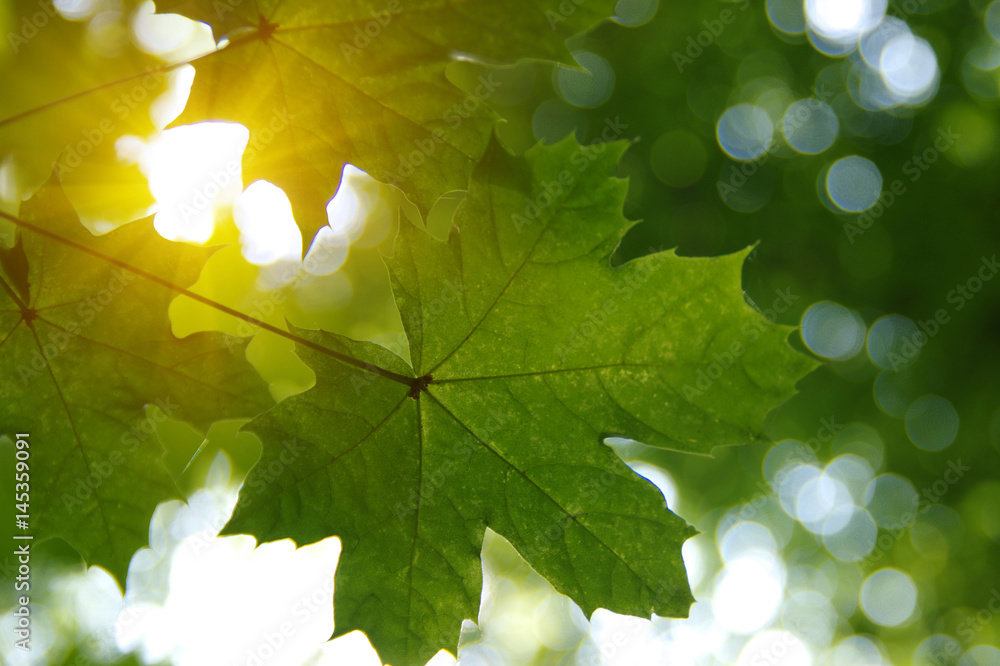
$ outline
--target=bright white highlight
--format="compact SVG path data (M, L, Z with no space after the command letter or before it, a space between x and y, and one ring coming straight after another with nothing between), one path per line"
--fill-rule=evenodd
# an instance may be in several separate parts
M799 638L793 633L783 630L764 632L756 636L745 645L735 666L812 666L813 660L809 651Z
M726 567L718 576L712 601L713 611L718 622L732 633L751 634L767 626L780 610L786 576L783 562L767 552L754 551L727 563Z
M834 533L845 527L851 515L836 510L851 506L851 495L842 483L825 472L803 484L796 498L796 512L799 520L807 529L814 533Z
M917 601L917 589L911 578L905 572L892 568L887 568L875 572L863 584L860 594L861 609L871 621L883 626L897 626L909 619L916 609Z
M882 51L879 63L879 71L887 87L902 98L913 101L922 100L935 90L939 77L936 54L927 41L909 34L900 34L889 40Z
M728 530L719 542L719 551L726 562L735 560L751 551L757 551L778 557L778 546L771 532L764 526L756 522L739 522Z
M857 41L865 32L874 28L884 18L887 7L887 0L806 0L805 7L808 26L822 37L830 41L846 44Z
M140 149L138 157L140 168L149 181L150 190L157 203L153 226L164 238L200 243L207 241L214 232L216 212L231 203L242 189L241 156L249 141L249 131L240 124L208 122L168 129Z
M285 194L281 189L266 181L256 181L249 186L237 198L233 206L233 215L241 234L242 251L247 260L258 265L265 265L286 257L298 257L301 252L301 236L295 223L290 202Z

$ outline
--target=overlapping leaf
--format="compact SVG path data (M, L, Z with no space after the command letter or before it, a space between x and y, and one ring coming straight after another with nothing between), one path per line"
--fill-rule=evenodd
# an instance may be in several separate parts
M255 415L271 404L263 383L245 359L244 344L217 334L197 334L181 340L172 335L166 308L176 292L163 283L185 286L193 283L211 250L166 241L157 235L149 220L127 225L103 237L94 237L81 225L59 186L49 184L22 208L24 218L78 247L27 230L16 248L0 253L4 274L0 294L0 421L4 434L30 433L31 481L29 532L39 539L61 537L77 549L88 563L104 566L123 582L131 555L146 543L149 521L157 503L180 495L161 461L163 452L154 434L155 417L147 416L146 405L159 407L161 414L206 428L217 419ZM87 253L87 249L137 265L159 281L147 279Z
M291 538L303 545L335 534L344 540L335 593L336 633L364 629L384 661L399 665L423 663L440 648L454 647L462 618L474 618L481 596L480 548L487 526L509 539L534 568L589 613L599 607L628 614L686 616L691 598L679 550L693 530L667 509L658 490L629 470L602 440L611 436L633 437L651 445L698 453L759 438L764 413L792 395L794 384L813 364L787 346L788 328L772 325L743 302L740 273L744 254L718 258L683 258L662 251L615 268L609 260L629 224L620 213L627 184L608 176L625 146L618 144L581 148L568 141L513 159L494 143L476 172L447 244L403 223L389 267L410 347L411 366L378 346L323 333L297 331L309 341L385 370L380 375L301 346L300 354L318 375L314 389L281 403L246 426L265 442L262 460L250 474L227 533L251 533L261 540Z
M168 0L157 4L159 11L180 13L212 25L218 38L225 36L232 41L220 52L196 62L196 78L187 109L177 123L224 119L245 124L251 131L252 156L245 159L244 173L250 181L262 177L282 187L291 199L297 219L308 240L326 221L325 206L336 190L344 163L354 164L381 181L398 185L425 214L443 192L466 189L472 170L487 145L494 119L486 103L499 83L486 76L470 93L457 89L445 76L446 65L460 55L506 64L526 57L569 60L564 40L614 13L614 1L562 2L558 0L517 0L501 3L484 0L342 0L335 2Z

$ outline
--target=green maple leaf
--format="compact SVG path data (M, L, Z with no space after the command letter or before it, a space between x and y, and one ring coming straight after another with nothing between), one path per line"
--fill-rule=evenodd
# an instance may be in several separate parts
M156 130L149 114L150 102L166 89L168 77L155 59L136 48L109 26L96 40L85 22L63 20L52 3L33 0L13 0L0 6L0 24L4 38L0 53L0 78L7 86L0 100L0 160L10 160L14 173L6 175L5 196L14 196L13 208L46 182L55 168L69 197L87 223L109 222L115 225L144 216L152 201L146 180L135 165L124 165L118 158L114 142L123 135L147 136ZM92 48L95 41L116 53L107 56ZM125 40L120 46L113 43L117 37Z
M445 68L458 54L500 64L528 58L570 61L565 38L590 27L614 13L612 0L571 3L558 0L518 0L502 3L485 0L380 0L219 2L215 0L170 0L156 4L160 12L176 12L212 25L217 36L232 39L224 49L195 63L196 76L188 106L176 123L222 120L242 123L251 130L251 154L243 159L247 180L267 179L287 192L307 241L327 222L325 206L336 191L344 163L351 163L381 181L398 185L425 214L444 192L466 189L472 171L487 146L495 119L486 102L498 84L487 75L470 94L459 89L446 79Z
M792 395L795 381L815 365L786 344L790 328L772 325L742 300L740 268L746 253L718 258L684 258L662 251L613 268L609 260L629 225L621 213L627 183L608 176L625 147L622 143L581 148L568 140L514 159L494 144L477 171L450 238L444 243L403 222L388 269L410 346L411 365L379 347L322 332L296 331L309 342L298 351L317 374L316 387L281 403L246 426L264 441L263 458L249 475L226 533L250 533L262 541L290 538L303 545L335 534L344 541L335 591L336 634L363 629L385 662L422 664L439 649L456 645L461 619L474 617L481 594L480 550L486 527L506 537L536 570L589 613L600 607L627 614L685 616L691 602L680 547L695 531L667 509L657 489L631 471L602 440L612 436L632 437L652 446L699 453L759 439L765 413ZM730 366L706 386L699 376L729 352Z
M254 415L271 404L265 387L244 356L244 343L213 333L175 339L166 312L177 289L192 283L213 250L166 241L155 232L150 219L128 224L103 237L95 237L82 226L59 185L49 184L22 207L22 218L62 241L28 230L15 248L0 252L5 275L0 281L0 364L5 381L0 386L0 421L7 436L30 433L30 532L37 540L59 536L75 547L89 564L102 565L123 582L132 553L146 544L149 521L158 502L181 496L162 462L163 451L153 433L155 418L146 416L146 405L157 405L164 414L205 429L216 419ZM87 251L138 264L152 279L141 277Z

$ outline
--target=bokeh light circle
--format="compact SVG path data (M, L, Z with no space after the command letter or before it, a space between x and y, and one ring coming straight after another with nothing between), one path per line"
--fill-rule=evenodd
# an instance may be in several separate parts
M637 27L643 25L651 20L655 16L659 4L659 0L618 0L615 6L615 14L613 18L618 23L631 27Z
M865 494L865 503L876 523L881 527L892 530L902 528L914 521L919 505L919 497L912 483L906 478L896 474L884 474L877 477L869 486Z
M887 0L805 0L805 13L809 27L825 40L846 45L854 43L866 32L876 27L886 15Z
M809 307L803 316L801 324L801 336L807 347L815 354L833 360L846 360L856 355L861 349L864 343L866 327L858 314L838 304L828 301L822 301Z
M907 411L905 419L907 433L911 441L919 448L929 451L939 451L950 445L957 435L959 424L959 416L955 408L950 401L940 396L932 395L926 395L913 402Z
M777 491L779 501L783 509L790 517L798 519L798 509L797 505L799 494L804 486L820 476L821 472L818 467L806 464L796 464L787 469L781 476Z
M855 635L844 639L834 647L828 659L827 666L881 666L885 663L879 646L869 636Z
M942 559L964 542L962 538L965 530L964 522L958 512L942 504L933 504L920 511L916 521L910 528L910 540L916 552L931 557ZM946 482L939 480L929 488L936 498L944 497L939 492L947 492L949 488Z
M81 21L93 15L100 7L101 3L97 0L54 0L53 4L57 11L66 19L76 21Z
M958 666L1000 666L1000 650L995 647L987 645L979 645L966 652L958 663Z
M839 456L830 462L826 468L826 474L843 484L850 494L855 503L860 504L864 502L866 490L874 478L873 468L867 460L855 454L848 454Z
M898 371L904 368L915 360L924 342L924 337L914 321L901 315L888 315L878 319L871 327L867 337L867 348L870 359L880 368Z
M884 462L884 445L877 431L870 426L862 423L849 423L838 432L833 442L832 451L833 455L853 454L867 461L874 471L880 470Z
M908 574L895 568L885 568L875 572L866 579L860 591L860 603L862 611L873 622L882 626L891 627L898 626L906 622L913 614L917 606L917 588Z
M913 384L910 371L895 372L887 370L880 373L876 378L873 384L873 397L878 408L888 415L897 418L904 418L909 407L915 397Z
M995 99L1000 96L1000 78L997 71L1000 66L1000 45L993 43L987 45L975 47L967 52L962 64L962 74L964 83L970 92L985 99Z
M559 141L573 133L579 142L584 139L588 126L587 114L581 109L569 104L557 97L553 97L539 104L532 118L532 126L535 137L540 141L551 144Z
M851 505L851 494L842 483L827 473L823 473L809 480L800 488L795 501L795 512L798 519L809 531L819 534L834 533L845 527L850 518L850 514L840 510Z
M830 554L841 561L854 562L860 561L869 555L875 547L878 534L878 528L869 512L859 507L843 507L837 513L846 514L846 519L842 528L836 531L824 533L823 542Z
M819 100L813 99L806 99L795 102L788 108L783 120L783 132L790 146L800 153L812 155L818 154L829 148L837 138L839 127L839 122L836 114L830 106Z
M609 99L614 88L615 74L608 61L596 54L585 51L573 52L573 57L582 69L559 66L553 72L555 87L558 93L566 102L582 108L593 108L601 105Z
M862 36L859 45L859 52L864 62L873 70L878 69L885 46L893 39L898 36L912 34L908 25L903 19L887 16L875 29Z
M780 609L783 595L786 574L782 560L765 552L753 551L727 563L726 567L719 573L712 600L713 613L721 625L733 633L752 634L767 626Z
M996 0L989 5L986 11L984 18L984 24L987 31L994 40L1000 42L1000 0Z
M962 645L953 637L943 634L937 634L929 637L922 641L915 650L913 658L913 666L951 666L956 663L957 657L962 651Z
M826 191L831 201L844 212L860 213L873 206L881 195L883 179L878 167L871 160L858 156L850 156L839 160L831 165L825 179Z
M739 104L726 110L718 120L716 131L719 144L725 153L735 160L744 161L752 161L762 156L770 147L773 137L773 124L767 112L761 108L751 104Z
M829 644L837 629L838 614L826 595L816 590L808 588L792 590L782 609L781 621L784 627L793 631L799 638L812 645L824 645Z
M923 101L935 90L939 76L937 58L933 49L927 41L911 34L899 34L889 39L882 50L879 62L879 71L887 87L893 92L911 103Z
M796 440L789 439L779 442L771 447L765 456L763 464L763 470L765 478L773 487L777 488L783 477L790 470L791 466L800 463L815 464L817 460L815 453L803 442Z
M758 666L763 663L769 666L812 666L813 660L809 650L800 638L793 633L783 630L769 630L755 635L743 648L736 662L736 666Z
M802 0L766 0L766 9L769 20L774 27L781 32L790 35L800 35L805 32L806 26L804 7Z
M719 551L725 561L732 561L744 555L750 551L758 551L768 553L777 556L778 548L775 538L767 527L757 522L747 521L741 521L729 528L718 542Z
M677 129L660 136L654 143L650 151L650 165L653 172L660 181L669 186L679 188L687 187L697 182L704 174L708 159L707 151L699 138L690 132Z

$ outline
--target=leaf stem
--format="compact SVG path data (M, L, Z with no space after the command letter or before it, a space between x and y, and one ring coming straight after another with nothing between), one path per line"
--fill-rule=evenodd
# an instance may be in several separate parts
M229 307L125 262L78 243L13 215L0 211L0 217L9 221L18 226L73 248L121 268L238 319L290 340L296 343L342 362L402 384L419 391L425 378L412 378L359 360L328 348Z

